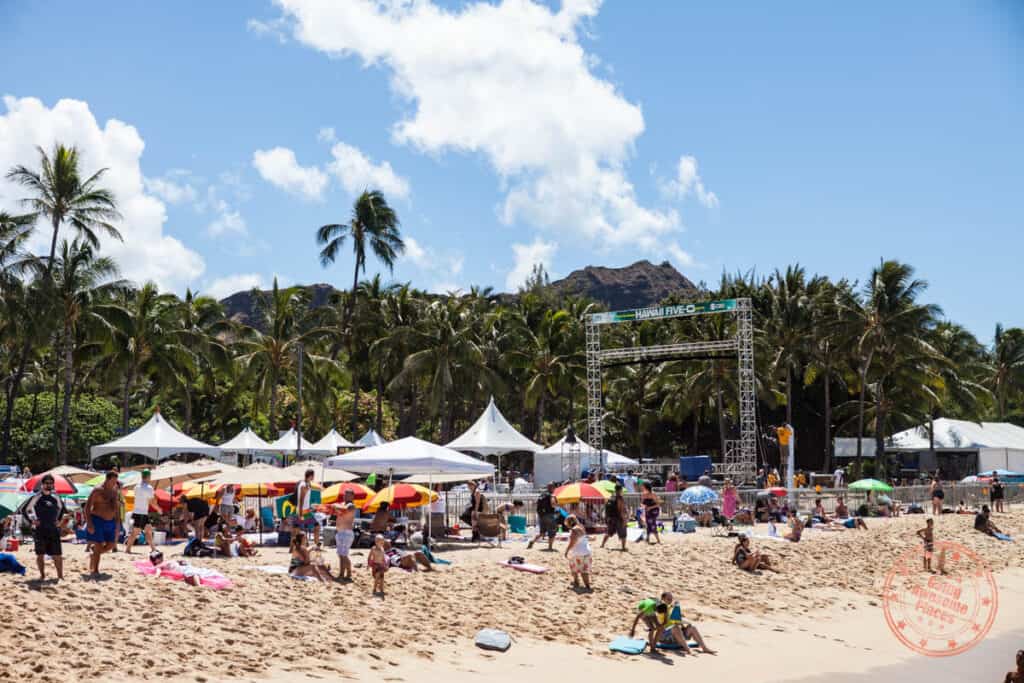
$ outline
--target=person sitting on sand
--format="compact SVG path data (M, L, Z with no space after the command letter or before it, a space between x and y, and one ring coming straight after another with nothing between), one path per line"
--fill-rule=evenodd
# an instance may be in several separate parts
M1024 683L1024 650L1018 650L1016 654L1016 670L1008 672L1007 673L1004 679L1004 683Z
M242 526L246 532L257 532L257 523L256 510L251 508L246 510L243 520Z
M431 563L424 553L420 551L402 551L395 548L391 545L390 541L384 540L384 553L388 561L389 566L399 568L411 572L418 571L421 566L424 571L432 571Z
M835 508L835 514L836 518L843 519L850 517L849 510L845 502L843 497L838 497Z
M367 561L367 566L371 572L373 582L372 593L383 597L385 592L384 587L384 582L385 574L389 566L389 562L385 552L385 548L386 540L383 535L378 534L375 538L375 542L369 553Z
M828 530L836 530L843 531L847 529L857 530L859 529L868 530L865 521L859 517L849 517L841 521L834 520L828 523Z
M294 533L291 540L290 549L291 559L289 569L289 575L300 577L309 577L325 583L332 582L333 578L325 567L311 561L309 549L305 533Z
M797 515L792 518L792 527L790 531L782 537L785 539L794 542L799 542L801 537L804 526L803 522L799 518Z
M981 512L976 515L974 526L975 529L990 536L994 537L998 534L1004 533L990 521L990 511L988 505L982 505Z
M590 573L592 562L592 555L589 543L589 539L583 526L573 514L565 519L565 525L570 531L569 544L563 556L569 559L569 565L572 576L574 588L579 588L581 576L586 590L591 591L590 578Z
M766 569L777 572L778 570L771 565L770 559L767 555L760 552L751 550L749 537L745 535L741 535L734 550L733 562L741 569L748 571L753 571L759 569Z
M685 654L692 654L692 650L687 642L692 639L697 643L702 652L714 655L715 651L710 649L695 626L684 618L678 603L674 601L673 595L669 592L664 592L661 597L661 602L655 607L655 613L661 628L661 636L659 640L665 640L670 637Z
M829 516L827 515L823 506L822 499L819 497L815 499L815 505L813 511L813 515L819 522L827 524L830 520Z
M636 605L636 615L630 630L630 638L634 638L638 623L643 620L648 630L648 645L652 654L657 652L656 647L661 631L661 627L657 619L656 609L659 603L655 598L648 598L643 600Z

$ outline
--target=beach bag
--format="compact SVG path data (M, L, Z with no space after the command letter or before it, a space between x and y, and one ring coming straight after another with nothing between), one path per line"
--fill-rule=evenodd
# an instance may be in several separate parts
M482 629L476 635L475 642L476 646L486 650L490 650L503 652L508 650L511 645L511 638L506 632L495 629Z
M214 549L205 546L199 539L194 538L189 541L184 550L183 554L188 557L214 557Z

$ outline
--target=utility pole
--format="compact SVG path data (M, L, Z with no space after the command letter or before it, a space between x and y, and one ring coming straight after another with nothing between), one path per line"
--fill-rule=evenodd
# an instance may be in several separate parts
M297 342L297 349L298 358L297 365L297 417L296 432L297 436L296 462L301 461L302 443L302 396L304 351L302 342Z

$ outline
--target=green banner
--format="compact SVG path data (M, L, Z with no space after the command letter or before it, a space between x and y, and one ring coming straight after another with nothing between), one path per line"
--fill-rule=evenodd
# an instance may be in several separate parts
M670 318L702 314L728 312L736 309L736 299L682 304L592 314L589 319L592 324L606 324Z

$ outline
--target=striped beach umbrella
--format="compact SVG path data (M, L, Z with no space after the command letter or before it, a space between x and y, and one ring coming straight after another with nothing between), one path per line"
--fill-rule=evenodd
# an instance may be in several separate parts
M354 500L359 501L364 501L374 496L374 491L364 485L352 482L342 482L344 483L335 484L324 489L321 496L322 503L327 504L333 503L343 499L347 490L353 492Z
M581 500L600 501L608 500L610 494L595 486L586 482L576 482L561 486L555 489L554 494L558 503L563 504L568 504L580 502Z
M438 494L420 485L403 483L398 483L381 490L374 495L362 508L365 512L376 512L382 502L388 503L389 508L406 508L423 506L438 499Z

